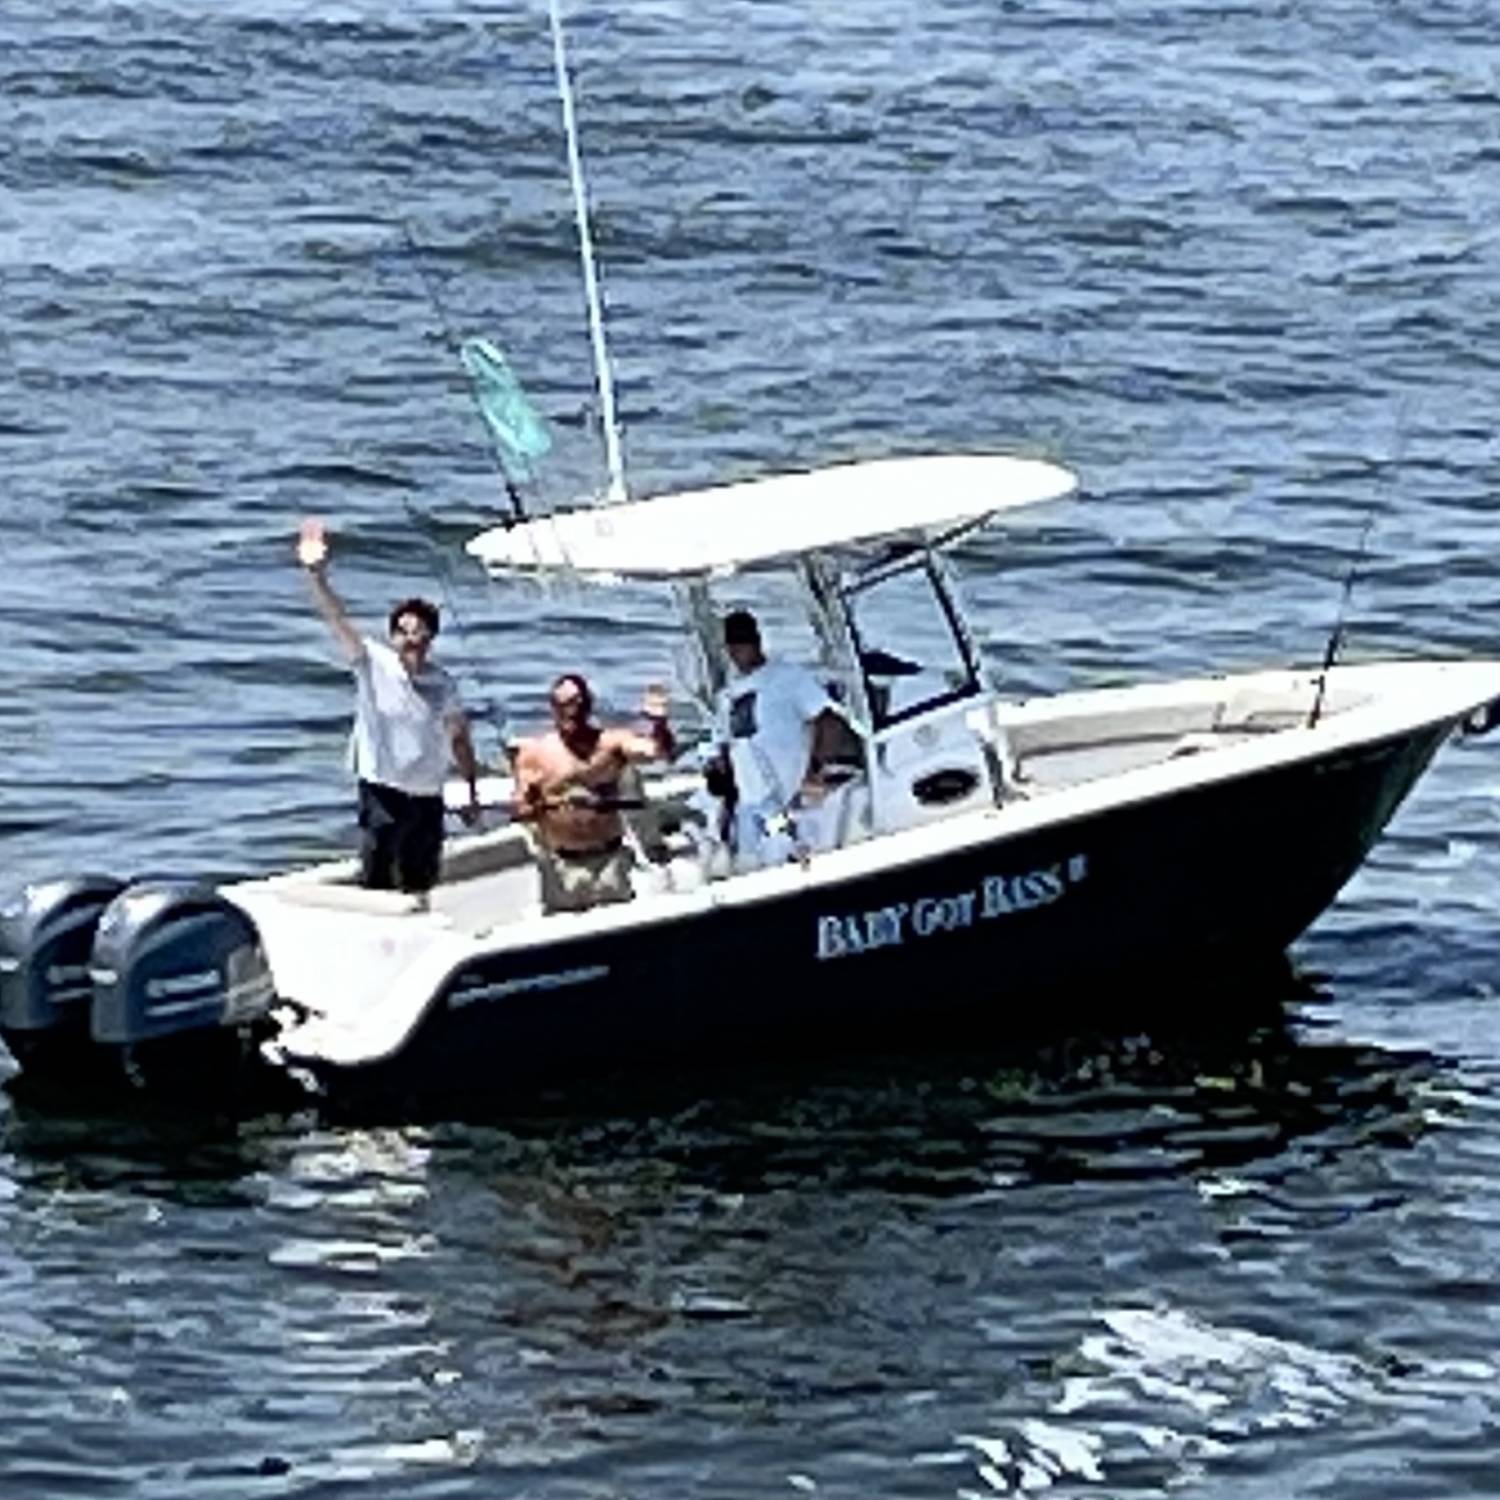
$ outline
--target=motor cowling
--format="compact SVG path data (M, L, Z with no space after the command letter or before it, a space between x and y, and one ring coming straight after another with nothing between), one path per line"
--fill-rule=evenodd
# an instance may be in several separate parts
M86 1020L94 992L89 971L96 929L104 912L124 887L124 881L102 876L81 876L32 883L0 910L0 1030L8 1034L43 1032Z
M274 1000L274 985L256 927L248 915L205 885L184 880L135 884L116 897L100 918L90 964L93 992L90 1030L96 1041L126 1046L196 1030L242 1026L265 1016Z

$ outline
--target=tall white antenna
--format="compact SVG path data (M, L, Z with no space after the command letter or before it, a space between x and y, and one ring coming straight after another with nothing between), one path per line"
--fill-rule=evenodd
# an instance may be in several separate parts
M561 104L580 248L596 378L600 401L607 462L610 476L608 498L612 503L628 499L598 283L595 267L586 190L582 166L558 0L548 0L558 92Z
M548 0L557 86L562 109L595 368L610 479L607 500L612 503L628 499L589 218L586 186L584 180L560 12L560 0ZM694 645L690 672L683 672L686 684L705 707L710 710L723 668L716 651L718 625L703 581L675 584L673 592L692 634Z

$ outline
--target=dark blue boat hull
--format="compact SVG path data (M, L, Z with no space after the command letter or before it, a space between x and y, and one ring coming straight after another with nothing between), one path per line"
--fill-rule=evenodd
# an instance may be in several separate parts
M332 1096L451 1107L464 1099L501 1104L514 1088L601 1071L660 1069L755 1055L804 1055L809 1049L947 1043L964 1029L1025 1030L1039 1018L1065 1025L1070 1008L1094 1021L1131 1017L1143 976L1174 976L1173 1005L1208 1008L1245 964L1279 955L1334 900L1449 732L1445 722L1378 742L1054 824L910 866L713 910L480 959L453 974L404 1048L378 1063L350 1069L309 1064Z

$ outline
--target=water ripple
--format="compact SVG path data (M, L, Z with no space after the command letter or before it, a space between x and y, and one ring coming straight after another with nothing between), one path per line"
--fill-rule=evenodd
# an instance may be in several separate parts
M211 1127L0 1107L0 1373L15 1396L0 1463L25 1494L172 1497L399 1489L404 1496L820 1495L1488 1493L1495 1417L1492 1272L1500 1065L1493 936L1500 839L1492 744L1451 746L1334 909L1297 948L1305 984L1260 997L1291 1020L1221 1021L1214 975L1191 1004L1217 1024L1178 1035L1080 1036L550 1101L502 1122L348 1131L297 1116ZM1058 456L1084 477L1081 497L965 547L966 590L995 672L1018 694L1321 657L1352 564L1346 655L1493 653L1500 617L1490 536L1496 501L1493 116L1500 27L1481 0L1281 8L1083 4L794 7L772 0L567 7L631 480L642 493L846 457L960 446ZM0 218L9 690L0 711L0 829L13 879L87 868L241 874L350 847L341 759L349 691L289 562L298 517L315 510L334 528L341 586L363 617L413 589L445 595L444 647L484 714L484 740L541 719L550 676L584 663L613 705L672 668L672 628L660 600L484 588L457 546L506 506L448 346L470 332L499 340L552 424L557 447L531 502L564 502L598 487L603 463L543 11L489 3L245 0L135 8L14 0L0 17Z

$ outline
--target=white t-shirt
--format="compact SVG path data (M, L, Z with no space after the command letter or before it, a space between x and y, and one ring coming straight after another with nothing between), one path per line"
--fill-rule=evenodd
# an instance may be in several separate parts
M461 711L456 685L445 670L428 660L414 677L408 675L395 649L380 641L365 637L363 651L353 664L356 686L356 708L349 753L350 767L359 779L394 787L413 796L441 795L450 759L449 720Z
M715 714L716 739L729 745L732 767L741 802L748 805L769 804L784 809L796 794L807 771L812 744L812 725L821 712L839 708L811 671L794 663L770 660L749 673L731 679L720 691Z

